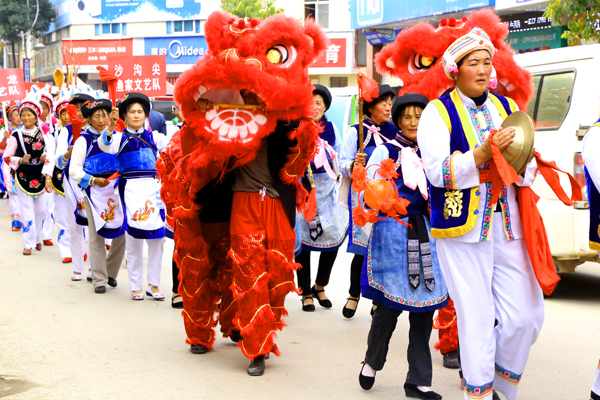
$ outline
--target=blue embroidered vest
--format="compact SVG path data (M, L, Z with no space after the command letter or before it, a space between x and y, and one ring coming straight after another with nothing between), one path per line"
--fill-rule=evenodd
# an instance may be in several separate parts
M476 223L479 205L479 198L480 194L479 186L464 190L451 187L439 188L430 184L431 230L431 237L453 237L460 236L472 230ZM479 146L477 138L459 95L457 89L432 102L438 110L450 133L450 154L467 152ZM490 98L504 119L516 109L516 105L513 100L493 93L489 93ZM447 174L453 174L450 170Z
M395 125L388 121L385 122L380 125L375 124L373 121L366 117L363 122L367 125L378 127L380 132L382 136L386 137L388 140L392 140L397 136L398 130ZM365 155L367 164L370 157L377 146L374 136L367 128L363 126L364 140L363 145ZM357 130L357 149L361 148L360 147L358 131L359 131L359 124L351 126Z
M87 145L87 149L86 156L83 167L83 171L91 175L106 178L113 174L117 169L117 159L115 155L103 152L100 148L97 143L100 138L99 134L93 132L88 129L81 135L85 138Z
M599 188L597 188L592 180L587 168L584 168L585 177L586 179L590 217L589 242L590 249L600 252L600 193ZM600 118L593 126L600 127Z
M142 141L123 135L121 141L121 146L117 154L118 168L118 172L124 177L131 177L154 176L156 173L157 149L153 139L152 131L144 130L141 134L132 134L140 137L150 144L150 148Z
M401 168L401 163L398 162L401 149L394 145L386 142L384 145L388 150L390 159L397 163L397 168L398 178L394 180L395 183L398 188L399 197L404 198L411 202L407 208L407 215L428 215L427 202L423 197L421 193L418 189L414 190L404 185L404 183ZM417 148L417 154L420 158L420 152Z

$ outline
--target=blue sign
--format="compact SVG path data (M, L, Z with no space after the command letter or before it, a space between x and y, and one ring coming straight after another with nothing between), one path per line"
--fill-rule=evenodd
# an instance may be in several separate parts
M395 29L391 35L386 35L382 33L369 31L364 31L364 35L371 45L375 45L388 44L394 42L396 37L403 29Z
M31 60L28 58L23 58L23 67L24 81L27 82L31 82Z
M418 2L410 1L388 0L351 0L350 8L352 21L352 29L358 29L418 18L427 17L443 14L456 12L495 5L495 0L421 0Z
M47 32L48 33L58 30L70 25L69 0L51 0L56 14L55 20L51 23Z
M207 50L207 44L204 36L170 36L172 37L149 38L144 38L145 55L159 55L166 54L167 64L195 64L198 58L202 57Z

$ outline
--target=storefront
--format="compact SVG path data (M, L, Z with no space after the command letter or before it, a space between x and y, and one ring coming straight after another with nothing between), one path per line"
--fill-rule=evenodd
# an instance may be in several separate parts
M144 55L160 55L165 54L167 57L167 82L174 84L181 73L186 70L192 67L197 61L208 49L206 41L204 36L180 36L172 37L144 38Z
M360 71L354 67L354 32L344 32L342 33L328 33L328 37L330 41L329 46L309 68L309 73L312 83L318 83L331 88L357 87L356 73Z

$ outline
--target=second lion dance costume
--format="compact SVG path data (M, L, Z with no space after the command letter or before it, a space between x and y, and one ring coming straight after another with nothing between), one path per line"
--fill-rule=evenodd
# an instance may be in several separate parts
M175 239L175 260L180 268L180 291L184 305L184 320L190 345L202 344L210 349L214 342L214 314L219 296L218 271L214 271L215 262L225 262L214 248L214 237L232 241L228 256L233 264L233 295L237 310L232 322L243 338L238 344L245 356L252 360L247 372L253 376L264 373L264 355L280 353L274 341L276 332L285 326L282 317L286 315L284 300L289 291L296 291L293 274L298 265L293 262L295 207L304 204L307 193L298 180L314 154L318 128L311 119L314 114L312 88L306 69L325 47L326 39L320 28L310 19L303 26L292 18L276 15L263 21L236 19L223 12L215 12L206 20L205 31L209 51L193 67L182 74L175 89L175 98L186 121L168 150L181 156L161 167L162 191ZM225 229L218 235L208 229L202 215L206 202L206 192L217 192L224 197L232 192L232 206L216 216L220 228L226 227L226 220L230 217L229 232ZM196 107L199 100L209 101L213 105L204 111Z

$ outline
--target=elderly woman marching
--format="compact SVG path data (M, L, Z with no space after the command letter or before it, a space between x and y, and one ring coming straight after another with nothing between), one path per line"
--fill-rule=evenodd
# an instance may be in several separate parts
M44 192L52 193L51 180L53 165L50 155L54 153L53 143L45 139L40 127L41 106L35 99L26 99L19 105L19 113L23 125L12 133L3 156L15 173L15 179L20 206L23 226L23 240L24 246L23 255L31 255L33 246L38 250L42 250L42 222L46 214L47 203Z
M456 89L429 104L423 112L418 130L418 141L431 189L430 197L432 236L437 238L438 254L444 277L456 309L461 361L465 383L464 399L500 398L493 390L501 391L508 400L514 400L532 345L538 337L544 318L543 294L535 276L525 243L516 189L514 185L503 187L497 203L492 204L493 188L481 172L488 169L492 154L489 136L491 130L499 129L491 138L501 151L507 148L515 134L514 128L500 129L504 118L518 108L511 99L490 93L487 89L496 79L492 61L495 49L487 34L477 26L471 32L455 41L445 52L443 60L446 75L456 81ZM518 186L531 186L536 165L531 161Z
M349 178L352 173L354 165L366 166L370 156L378 145L395 138L398 131L394 124L388 121L391 113L393 99L395 95L390 86L382 84L379 88L379 97L370 102L364 102L363 111L367 117L362 121L365 131L363 145L364 153L359 152L359 143L358 124L352 126L344 139L340 153L340 167L342 175ZM361 273L367 246L368 234L363 227L360 227L353 223L352 211L358 204L358 193L350 189L348 202L349 206L349 231L348 252L355 254L351 264L350 287L347 302L343 309L343 315L347 318L353 318L360 298L360 285Z
M396 139L377 147L370 158L367 168L367 175L373 179L379 165L385 160L390 159L394 162L398 176L395 180L400 196L410 201L406 215L402 220L406 226L389 217L374 223L369 241L366 260L362 273L362 297L372 299L377 306L374 312L368 339L368 346L363 367L359 376L359 383L363 389L368 390L374 385L376 371L382 370L387 356L389 342L395 329L398 317L404 310L409 312L410 329L407 356L409 366L404 388L407 397L437 400L443 397L430 389L432 382L432 359L429 344L435 310L445 307L448 301L447 288L440 269L437 255L436 240L430 237L430 223L428 209L427 181L419 158L420 150L417 144L417 129L422 112L429 101L424 95L408 93L398 98L394 104L392 118L399 130Z
M314 160L310 165L310 170L302 177L302 183L308 191L315 190L316 196L317 214L313 220L307 223L303 217L299 218L299 228L302 245L302 249L295 261L301 264L303 268L297 270L298 285L302 290L302 311L314 311L313 295L322 307L331 309L332 305L324 292L325 287L329 282L330 275L339 249L346 235L348 225L345 210L337 205L337 198L339 186L339 170L337 156L341 143L341 138L335 125L324 116L332 101L332 97L329 91L325 86L316 84L313 93L316 111L313 121L322 124L324 129L319 138L320 146ZM311 262L310 257L312 251L320 252L318 269L315 284L311 289Z
M47 140L53 142L53 148L56 149L56 141L60 130L56 123L58 122L54 117L54 100L51 94L45 91L42 91L39 96L41 108L40 126ZM57 217L54 205L54 196L52 195L45 196L47 203L46 215L43 223L42 234L43 244L46 246L53 246L52 238L54 231L54 225ZM54 158L54 153L48 155L48 157Z
M165 237L165 210L159 194L160 190L156 171L157 151L152 132L144 128L144 123L149 113L150 103L148 97L140 93L128 93L117 102L118 108L111 111L111 118L115 123L119 117L126 122L127 128L122 132L105 131L98 141L101 150L111 154L116 154L118 171L120 175L118 186L125 218L124 227L126 234L126 256L132 300L144 300L144 292L156 300L164 300L165 296L161 293L159 288ZM143 288L143 257L144 241L148 248L147 275L147 286Z
M86 131L82 133L75 143L71 157L70 178L79 184L84 191L84 199L88 213L90 260L95 294L102 294L106 292L106 286L117 287L117 276L124 256L125 246L125 239L123 227L123 213L119 196L107 178L117 171L117 160L115 155L106 153L99 149L98 141L107 128L112 131L115 123L109 119L109 114L112 110L112 102L107 99L101 99L86 103L81 109L83 115L91 123ZM111 247L107 255L105 247L105 239L113 239Z

